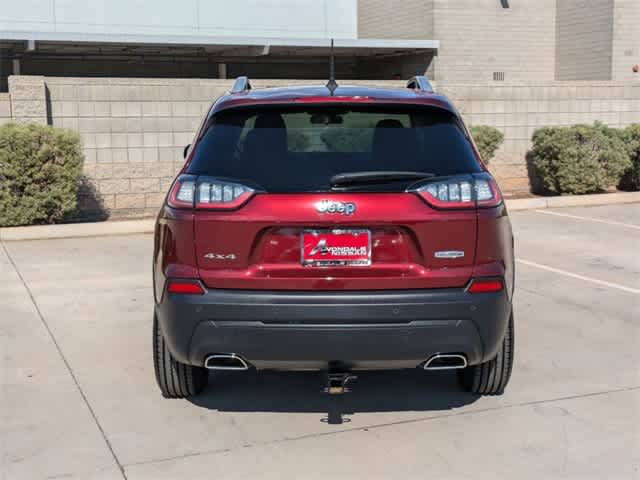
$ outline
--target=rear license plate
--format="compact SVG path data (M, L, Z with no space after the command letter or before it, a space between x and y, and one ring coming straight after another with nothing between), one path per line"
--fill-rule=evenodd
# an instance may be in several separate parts
M332 230L306 230L302 232L301 245L301 260L303 265L314 266L365 266L371 264L371 231L361 229L334 229Z

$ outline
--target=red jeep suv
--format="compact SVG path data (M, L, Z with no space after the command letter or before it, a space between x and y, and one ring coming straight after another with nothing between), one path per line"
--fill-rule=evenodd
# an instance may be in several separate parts
M459 114L446 97L433 92L426 77L414 77L404 89L322 86L252 89L246 77L239 77L231 91L214 102L185 153L186 164L173 183L157 219L153 263L154 297L153 350L156 378L164 397L187 397L201 392L207 384L209 370L281 369L329 371L329 392L337 393L351 377L344 373L357 369L421 368L427 370L457 369L461 386L475 394L501 394L508 383L513 363L514 336L512 301L514 286L513 238L509 218L498 186L481 161L479 154Z

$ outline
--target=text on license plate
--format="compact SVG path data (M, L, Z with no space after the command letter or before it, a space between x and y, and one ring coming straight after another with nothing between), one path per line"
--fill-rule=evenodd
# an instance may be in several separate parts
M371 261L371 234L370 230L354 229L336 229L332 230L306 230L302 232L301 247L302 264L318 266L343 265L369 265Z

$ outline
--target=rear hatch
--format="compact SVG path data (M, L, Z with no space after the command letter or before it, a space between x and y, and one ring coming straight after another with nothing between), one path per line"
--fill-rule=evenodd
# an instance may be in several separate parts
M217 113L203 131L183 175L178 178L168 199L171 206L192 202L196 205L194 217L195 256L201 280L209 288L284 290L354 290L443 288L464 286L471 277L475 254L477 230L476 208L483 191L497 195L494 183L481 167L463 127L454 113L433 106L308 105L298 106L289 105L234 108Z

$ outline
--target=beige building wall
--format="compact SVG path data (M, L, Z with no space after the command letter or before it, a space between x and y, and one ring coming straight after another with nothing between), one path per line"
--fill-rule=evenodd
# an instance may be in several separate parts
M557 0L510 0L510 8L503 8L499 0L434 0L434 29L433 38L440 41L440 47L435 64L435 79L439 81L456 82L484 82L493 80L493 72L504 72L504 81L521 81L554 80L555 5Z
M610 80L612 69L612 57L614 17L614 0L557 0L556 41L556 80Z
M434 39L440 41L440 48L429 72L435 80L461 82L492 81L494 72L504 72L505 81L553 80L555 67L555 0L519 0L510 2L510 8L503 8L499 0L359 0L358 34L360 38L391 38Z
M632 68L634 64L640 64L640 0L615 0L613 16L612 79L621 81L634 79ZM639 80L640 78L637 74L634 80Z
M358 0L358 38L395 39L433 39L433 6L434 0Z

